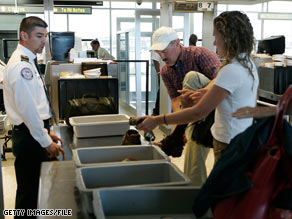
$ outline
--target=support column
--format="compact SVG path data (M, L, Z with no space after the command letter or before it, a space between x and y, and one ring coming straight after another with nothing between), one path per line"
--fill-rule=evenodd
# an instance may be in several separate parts
M172 27L172 19L173 3L169 2L166 0L165 1L161 1L160 6L160 26L167 26ZM160 89L160 114L166 114L171 112L171 101L166 88L164 84L162 79L161 78ZM160 128L162 130L167 133L169 132L169 127L165 125L161 125Z
M141 78L141 63L137 62L135 64L136 74L136 78L135 76L136 82L136 115L138 116L142 116L142 101ZM141 39L141 34L140 19L140 15L136 14L138 13L136 11L135 18L135 59L137 60L141 60L141 45L140 47Z
M45 20L48 25L48 30L49 32L53 30L54 24L54 19L53 21L54 14L53 7L54 9L54 4L53 0L44 0L44 16ZM45 45L45 62L51 60L50 47L48 41L48 39Z
M202 46L207 48L213 51L215 50L213 44L213 25L214 13L212 12L203 12L203 19L202 42Z
M189 42L190 30L190 18L189 13L185 13L184 16L184 33L183 42L184 46L189 46Z

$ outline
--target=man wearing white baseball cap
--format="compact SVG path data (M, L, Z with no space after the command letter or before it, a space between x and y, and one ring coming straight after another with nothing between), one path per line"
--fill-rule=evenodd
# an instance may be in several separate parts
M172 102L172 109L174 112L179 111L183 106L183 108L192 106L193 104L189 96L194 91L188 90L182 90L184 79L188 72L192 72L191 77L195 80L193 84L197 85L193 89L203 88L202 81L208 81L213 79L216 77L220 61L215 53L203 47L197 47L193 46L189 47L185 47L180 44L179 38L175 30L169 27L162 26L155 31L152 37L152 45L150 50L153 50L160 55L161 59L165 62L160 72L162 78ZM199 186L203 184L207 177L205 162L209 149L199 144L191 139L194 126L186 128L186 135L187 139L186 148L184 170L185 174L189 176L192 181L192 185ZM186 81L190 81L189 77Z

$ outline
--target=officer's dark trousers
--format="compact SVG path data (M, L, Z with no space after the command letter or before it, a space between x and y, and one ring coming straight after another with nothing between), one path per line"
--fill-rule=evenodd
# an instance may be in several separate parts
M46 149L42 148L38 142L32 137L27 127L23 124L13 127L12 138L12 144L13 152L16 158L14 165L15 169L17 183L17 187L15 209L25 209L27 213L27 209L36 209L37 205L39 182L41 161L48 161L48 154ZM46 127L49 131L49 123L46 119L45 124Z

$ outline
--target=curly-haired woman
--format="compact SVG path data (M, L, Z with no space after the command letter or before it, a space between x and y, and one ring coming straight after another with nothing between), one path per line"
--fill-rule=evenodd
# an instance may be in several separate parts
M231 11L222 13L213 20L214 27L213 34L215 38L214 44L217 48L218 53L224 60L221 65L217 77L208 85L208 89L204 91L200 90L193 95L193 99L196 103L193 107L185 109L175 113L157 116L149 116L136 128L146 131L154 129L157 125L165 123L168 124L184 124L202 119L206 116L214 109L216 109L215 116L215 121L211 129L212 134L214 139L213 142L215 161L219 159L222 151L229 143L233 137L242 132L252 124L252 118L239 120L231 116L233 112L244 106L249 106L254 107L256 102L258 83L258 75L256 67L250 57L254 44L254 35L252 26L248 17L244 14L238 11Z

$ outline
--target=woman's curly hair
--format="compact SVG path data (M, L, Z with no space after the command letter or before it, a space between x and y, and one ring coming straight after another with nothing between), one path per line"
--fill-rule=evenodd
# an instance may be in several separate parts
M237 11L229 11L222 13L214 19L214 28L216 28L219 33L223 35L224 41L224 56L225 60L222 64L220 68L230 63L233 58L237 59L240 64L244 67L248 69L249 72L254 79L252 72L252 65L250 59L251 53L253 49L255 40L254 39L254 35L253 28L247 15L241 12ZM239 55L242 53L246 53L246 56Z

